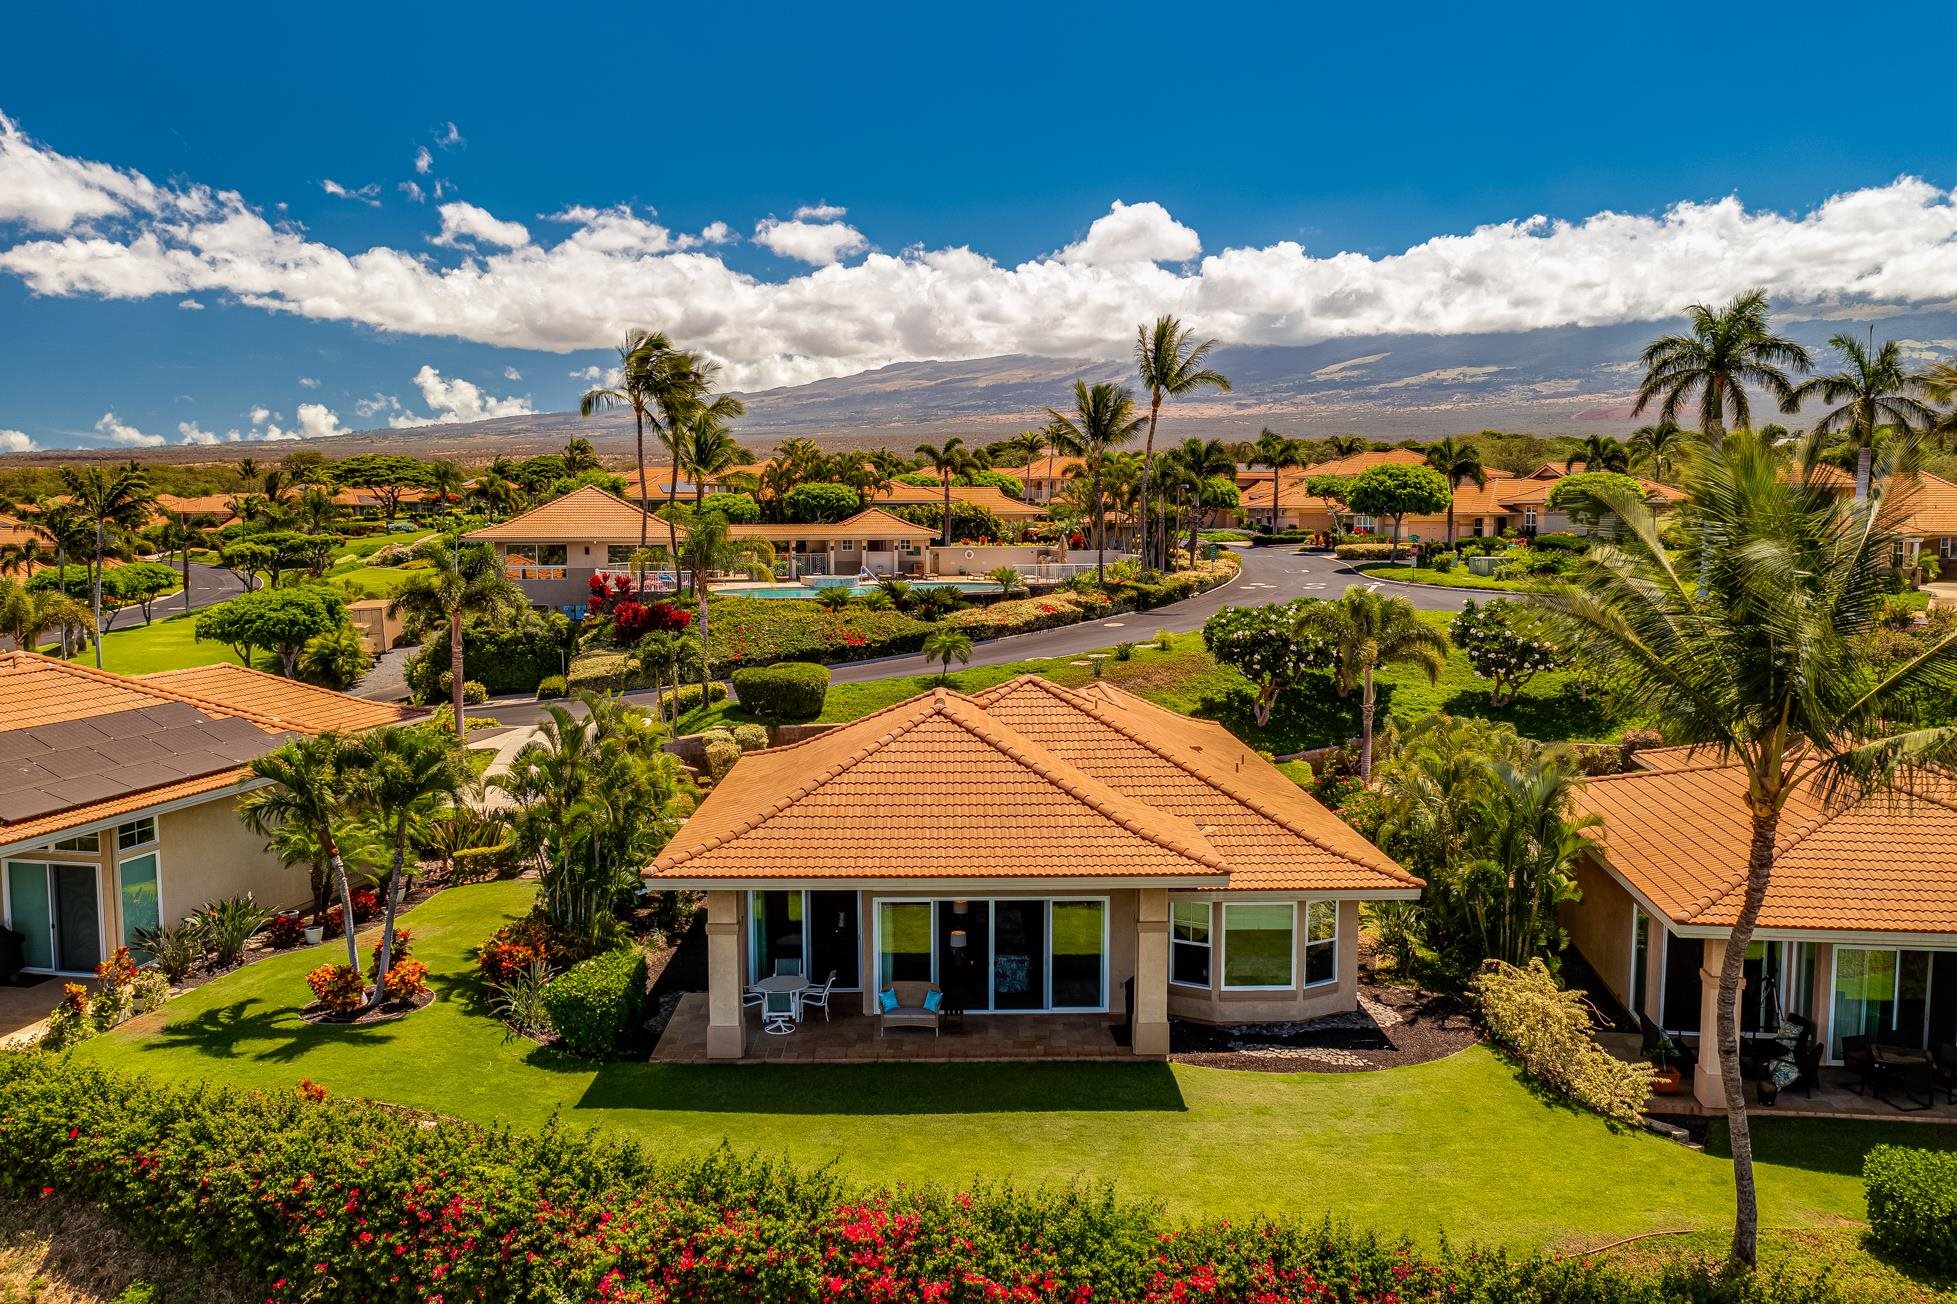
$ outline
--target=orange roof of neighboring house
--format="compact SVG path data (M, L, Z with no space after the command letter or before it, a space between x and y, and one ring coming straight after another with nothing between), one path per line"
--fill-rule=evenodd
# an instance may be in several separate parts
M1245 509L1268 510L1272 504L1273 485L1281 485L1284 508L1331 510L1331 503L1306 495L1305 486L1311 478L1323 475L1354 476L1379 465L1392 464L1425 464L1425 455L1410 448L1366 451L1300 468L1286 468L1279 477L1266 470L1239 471L1238 481L1241 487L1247 478L1256 477L1241 493L1240 506Z
M882 509L873 507L861 510L839 522L824 524L792 523L730 525L730 536L773 539L847 538L866 537L876 539L888 538L933 539L939 536L938 530L906 521Z
M1033 518L1045 514L1045 509L1012 497L996 487L988 485L954 486L949 490L952 501L971 504L1001 518ZM904 484L894 484L876 496L877 503L896 506L942 505L944 494L942 487L929 487Z
M1216 725L1183 719L1111 688L1076 693L1027 676L971 698L940 688L794 746L751 753L721 782L648 871L648 876L694 881L788 879L1136 879L1212 888L1411 894L1420 884Z
M1547 479L1527 478L1510 481L1499 490L1497 498L1502 505L1517 507L1545 504L1562 476ZM1647 502L1676 503L1687 497L1684 491L1664 483L1633 476L1643 488Z
M1086 463L1083 457L1049 454L1023 466L993 468L1024 482L1045 479L1065 479L1069 471L1084 468Z
M1858 933L1957 934L1957 780L1931 777L1925 795L1883 794L1843 803L1829 801L1812 780L1802 782L1788 800L1779 828L1773 875L1758 924L1763 929ZM1744 768L1713 763L1590 779L1575 798L1578 811L1601 816L1605 824L1589 833L1611 869L1677 925L1728 928L1737 918L1746 877L1751 828Z
M1905 503L1906 513L1899 527L1903 533L1921 537L1957 536L1957 485L1940 477L1921 472L1916 486L1909 491Z
M17 545L24 543L31 539L48 546L52 547L52 537L39 527L27 523L16 517L0 513L0 546Z
M155 504L164 510L182 515L232 515L232 502L240 495L226 494L213 494L191 497L160 493L155 496Z
M230 663L214 664L136 676L140 680L214 702L224 703L268 717L305 732L359 731L403 721L426 712L391 703L373 701Z
M1725 764L1727 754L1724 748L1710 745L1678 745L1669 747L1641 748L1632 754L1631 760L1644 770L1665 771L1715 764Z
M646 481L658 495L664 496L673 484L674 469L670 464L646 467ZM736 464L719 473L706 477L704 483L709 486L725 482L728 477L744 474L759 477L766 467L766 462ZM637 467L622 471L629 496L636 498L640 481ZM693 482L688 473L682 472L678 481L682 487L681 496L689 496Z
M587 485L508 520L467 533L463 538L472 541L531 543L588 542L636 546L640 538L642 522L648 518L639 507L596 486ZM651 528L662 533L670 528L666 520L654 520ZM686 534L683 526L678 528L681 538Z

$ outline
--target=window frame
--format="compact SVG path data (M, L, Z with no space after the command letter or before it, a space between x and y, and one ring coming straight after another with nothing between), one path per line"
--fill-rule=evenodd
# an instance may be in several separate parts
M160 833L155 816L142 816L133 820L125 821L116 825L115 831L116 845L115 849L118 855L156 844L160 841ZM148 825L147 836L138 836L131 840L125 840L125 830L137 830L140 835L144 825Z
M1307 991L1337 985L1339 981L1339 945L1341 933L1340 903L1336 900L1320 899L1307 899L1305 903L1305 925L1303 937L1303 967L1299 974L1300 988ZM1310 977L1312 948L1328 948L1332 957L1331 977L1313 981ZM1322 907L1331 911L1331 931L1328 937L1314 940L1311 936L1311 911Z
M1219 972L1216 960L1217 946L1214 902L1207 898L1197 900L1171 900L1169 926L1170 947L1169 966L1169 984L1190 990L1209 991L1215 988ZM1176 957L1177 947L1200 947L1205 953L1205 967L1209 975L1208 980L1200 984L1184 981L1175 977L1177 970ZM1202 941L1178 937L1177 907L1199 907L1204 913Z
M134 948L127 905L124 872L128 865L146 859L151 862L152 883L155 893L156 927L160 928L168 917L163 904L161 856L159 847L153 847L130 854L118 854L115 865L114 889L121 946Z
M1298 900L1280 900L1226 901L1222 903L1222 953L1217 977L1218 989L1225 992L1294 991L1299 989L1298 956ZM1286 950L1287 981L1277 984L1232 984L1229 977L1230 911L1240 908L1263 908L1282 907L1289 915L1289 945Z

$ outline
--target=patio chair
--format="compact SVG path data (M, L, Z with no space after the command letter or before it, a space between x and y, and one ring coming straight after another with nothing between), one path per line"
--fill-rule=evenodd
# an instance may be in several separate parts
M781 977L785 976L798 977L803 973L802 961L798 959L781 959L774 962L773 976Z
M1867 1035L1850 1035L1842 1038L1842 1064L1854 1076L1849 1089L1861 1096L1876 1083L1878 1073L1870 1039Z
M741 1002L743 1009L762 1005L764 1000L764 994L757 988L751 986L743 989Z
M927 998L935 992L942 1001L942 990L934 983L918 981L896 981L884 989L884 994L895 998L894 1008L886 1002L881 1004L879 1037L891 1028L929 1028L936 1037L940 1032L940 1016L939 1011L927 1008Z
M1946 1104L1957 1105L1957 1045L1945 1041L1934 1047L1932 1077L1933 1091L1942 1089L1946 1098Z
M762 1029L764 1033L779 1035L791 1034L795 1029L795 1003L794 994L789 992L766 992L764 996L762 1011Z
M824 1014L825 1022L829 1021L830 1013L830 996L838 977L837 971L832 969L821 986L817 988L810 988L799 994L800 1004L804 1010L810 1007L820 1008Z

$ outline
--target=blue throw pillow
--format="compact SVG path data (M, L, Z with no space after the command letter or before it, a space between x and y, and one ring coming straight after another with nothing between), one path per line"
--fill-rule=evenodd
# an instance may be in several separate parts
M898 1000L893 990L887 989L880 993L879 999L882 1011L886 1013L895 1012L898 1008Z
M938 1012L942 1001L942 991L934 990L926 994L923 1004L925 1010L934 1014Z

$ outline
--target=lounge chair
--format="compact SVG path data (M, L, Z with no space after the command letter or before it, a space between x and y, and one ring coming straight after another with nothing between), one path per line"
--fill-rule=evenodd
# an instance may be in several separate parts
M940 1031L940 1012L924 1008L927 995L937 992L942 1000L942 991L936 984L918 981L895 981L884 990L896 996L897 1008L881 1010L879 1036L892 1028L929 1028L936 1037Z

